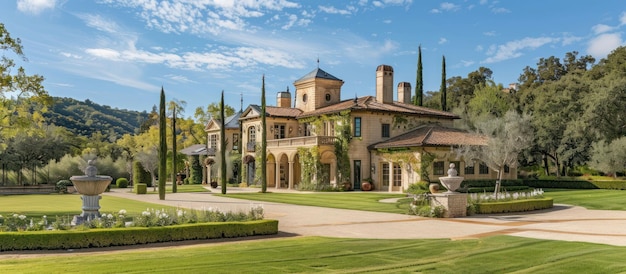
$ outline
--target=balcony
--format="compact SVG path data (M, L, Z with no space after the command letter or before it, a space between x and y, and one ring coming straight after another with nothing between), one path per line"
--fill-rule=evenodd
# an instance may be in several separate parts
M256 144L255 142L248 142L246 145L246 152L255 152Z
M303 137L299 137L282 139L267 140L267 148L275 148L302 147L306 147L326 145L334 145L337 138L333 136L307 136Z

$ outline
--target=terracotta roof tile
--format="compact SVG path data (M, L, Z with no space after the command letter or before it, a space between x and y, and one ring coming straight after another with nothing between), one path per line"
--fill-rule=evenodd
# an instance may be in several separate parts
M442 117L452 119L460 119L457 115L449 112L441 111L415 105L396 102L384 104L376 101L375 97L371 96L366 96L358 98L345 100L335 104L312 111L300 114L297 118L303 118L322 115L326 114L337 113L341 111L349 109L352 110L361 110L385 112L391 112L407 114L437 117Z
M420 126L413 130L385 141L368 146L371 149L425 146L445 146L468 145L487 145L487 137L471 133L460 129L450 128L434 124L429 124Z

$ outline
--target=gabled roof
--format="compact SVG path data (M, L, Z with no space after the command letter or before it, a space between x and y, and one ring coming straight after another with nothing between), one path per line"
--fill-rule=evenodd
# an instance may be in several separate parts
M302 110L295 108L291 108L270 106L266 106L266 117L276 117L295 118L302 113ZM247 109L243 113L240 118L241 120L260 117L261 107L257 105L249 105Z
M437 124L427 124L418 127L406 133L372 145L368 146L369 149L397 148L404 147L440 146L476 145L487 145L487 138L484 136L475 134L459 129L445 127Z
M358 98L345 100L333 105L320 108L319 109L301 114L296 118L303 118L327 114L338 113L345 110L360 110L378 112L396 113L401 114L418 115L432 117L436 117L452 119L458 119L461 117L449 112L441 111L419 106L397 102L389 103L385 103L377 102L375 96L365 96Z
M239 127L239 119L242 114L242 111L238 111L237 113L226 118L225 123L225 129L238 129ZM209 130L212 126L215 126L218 130L221 126L221 120L219 119L212 118L207 124L205 128L205 131Z
M330 74L323 70L318 67L294 82L295 83L296 83L307 80L317 78L333 80L342 81L342 82L344 81Z

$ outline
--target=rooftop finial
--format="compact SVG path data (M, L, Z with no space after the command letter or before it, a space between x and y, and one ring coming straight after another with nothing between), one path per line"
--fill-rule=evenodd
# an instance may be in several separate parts
M318 55L317 62L317 67L319 70L319 66L320 60L319 62L319 57Z
M240 98L241 96L240 101L240 112L244 112L242 111L243 109L243 94L241 91Z

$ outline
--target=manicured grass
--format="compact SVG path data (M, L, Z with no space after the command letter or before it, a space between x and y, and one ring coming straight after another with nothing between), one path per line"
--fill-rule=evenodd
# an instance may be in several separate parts
M394 198L407 198L406 194L389 194L373 192L330 192L308 193L245 193L227 194L222 196L228 197L251 200L292 204L324 207L346 209L393 213L407 213L409 200L404 199L396 203L381 203L380 200ZM214 194L218 196L223 194Z
M0 215L5 215L15 213L26 215L28 217L33 217L40 218L45 214L49 219L53 219L57 216L70 216L79 215L82 211L82 204L81 195L77 194L50 194L46 195L10 195L0 196ZM99 202L101 208L100 213L115 213L122 209L126 210L129 215L137 215L148 208L153 208L157 209L166 208L172 208L166 206L110 196L103 196Z
M544 196L553 198L555 204L566 204L580 206L590 209L609 210L626 210L626 191L622 190L609 190L605 189L583 190L546 189L545 190Z
M198 184L188 185L178 185L177 188L177 193L184 193L203 192L211 192L211 191L207 189L202 185ZM147 193L145 194L158 194L158 187L155 191L153 187L148 187L147 189ZM167 184L166 189L166 193L172 193L172 186ZM129 187L129 191L133 191L131 187Z
M626 248L586 243L542 240L505 236L497 236L471 240L401 240L345 239L317 237L306 237L274 239L194 246L172 247L148 251L134 250L94 254L86 253L79 256L53 255L34 258L20 258L0 259L0 270L5 273L62 273L78 271L84 273L295 273L359 273L363 272L386 273L530 273L617 273L626 269Z

